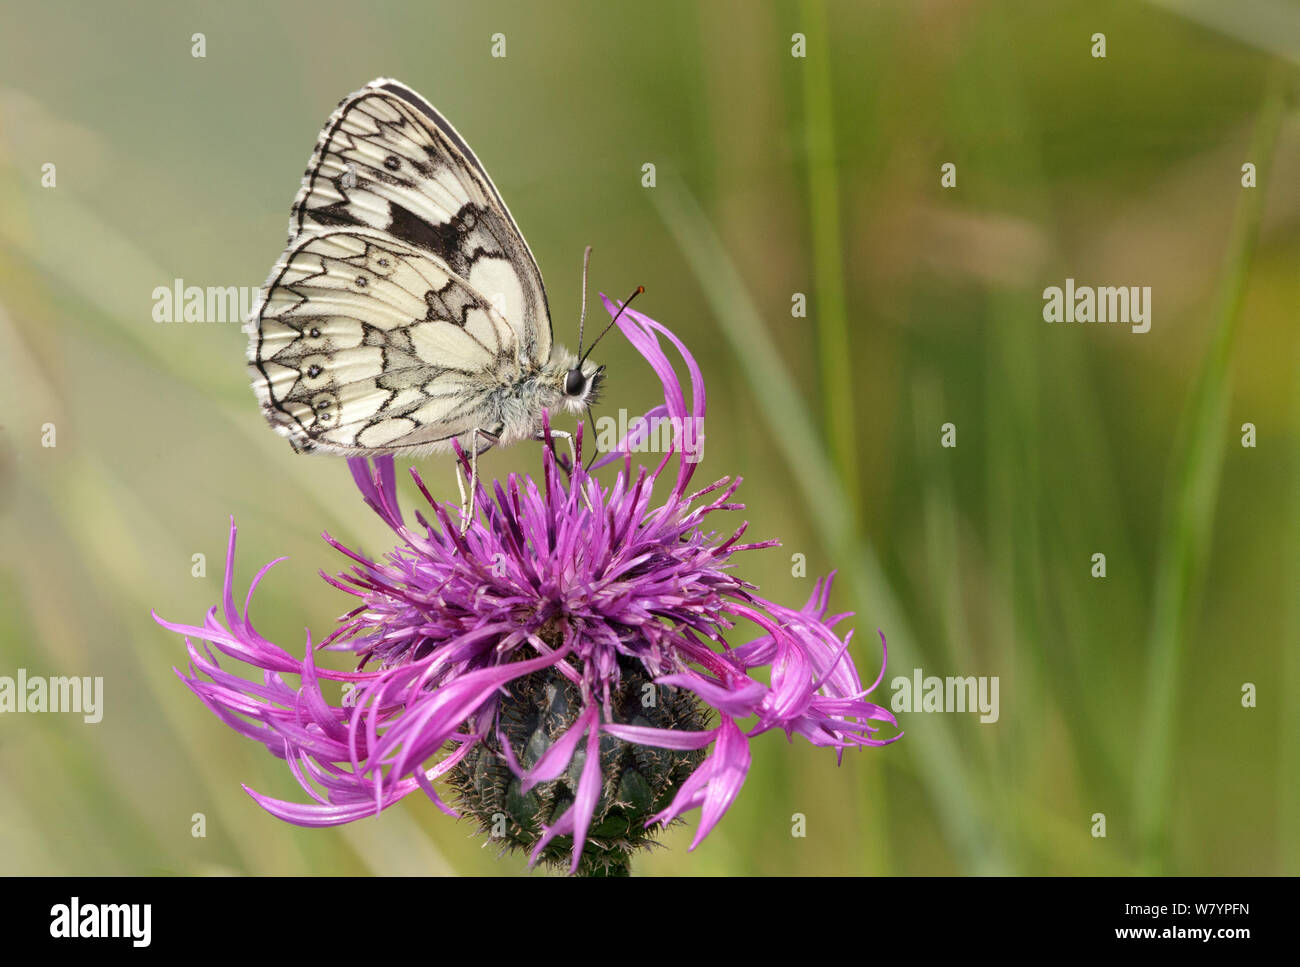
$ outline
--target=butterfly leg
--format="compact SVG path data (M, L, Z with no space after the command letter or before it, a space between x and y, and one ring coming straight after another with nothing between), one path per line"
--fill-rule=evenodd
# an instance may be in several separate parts
M478 482L477 461L480 454L485 452L499 441L498 434L476 427L471 432L470 448L471 464L471 475L468 499L461 478L460 467L456 471L456 480L461 499L461 534L465 533L474 517ZM486 444L480 450L479 437L485 438Z
M569 431L551 429L550 433L552 438L559 437L565 439L569 446L571 459L571 467L577 468L577 461L576 448L574 443L573 436ZM594 511L590 499L587 495L585 490L582 491L584 500L589 510ZM537 438L545 441L544 435L539 434Z
M561 438L565 439L570 450L571 462L571 466L576 466L576 450L572 434L567 431L552 429L550 432L552 438ZM545 440L544 436L539 434L538 439Z

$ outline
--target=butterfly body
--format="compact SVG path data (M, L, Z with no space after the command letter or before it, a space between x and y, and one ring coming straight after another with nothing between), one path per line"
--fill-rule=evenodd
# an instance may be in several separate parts
M298 450L350 455L393 453L419 455L460 445L507 444L540 434L545 411L581 411L597 394L604 368L554 346L545 290L534 257L482 165L452 126L418 94L396 81L380 78L344 99L324 126L292 209L287 247L269 277L255 310L248 354L250 378L266 418Z

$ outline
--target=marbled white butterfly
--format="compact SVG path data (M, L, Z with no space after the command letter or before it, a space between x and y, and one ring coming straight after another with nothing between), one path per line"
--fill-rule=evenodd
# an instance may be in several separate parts
M561 406L576 413L595 400L605 368L553 345L547 297L535 259L486 171L457 131L422 96L395 80L381 78L343 99L324 126L292 209L287 247L267 281L253 315L249 353L251 382L269 423L298 450L348 455L391 453L418 455L459 444L476 457L481 449L540 435L543 410Z

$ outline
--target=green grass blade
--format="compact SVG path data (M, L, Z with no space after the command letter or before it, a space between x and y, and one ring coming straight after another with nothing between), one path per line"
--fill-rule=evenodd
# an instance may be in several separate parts
M850 346L848 335L840 211L841 207L835 149L829 41L823 0L804 0L801 6L802 21L811 50L804 61L804 122L808 167L813 277L812 317L816 322L824 421L831 460L839 474L851 520L857 520L861 492Z
M1227 241L1225 264L1213 317L1211 342L1186 405L1174 446L1164 523L1158 554L1149 642L1144 726L1139 741L1134 805L1144 867L1159 872L1168 861L1168 822L1179 680L1189 624L1194 613L1206 567L1224 453L1235 337L1244 284L1254 247L1271 159L1285 111L1281 69L1272 74L1250 151L1259 171L1259 187L1243 191Z

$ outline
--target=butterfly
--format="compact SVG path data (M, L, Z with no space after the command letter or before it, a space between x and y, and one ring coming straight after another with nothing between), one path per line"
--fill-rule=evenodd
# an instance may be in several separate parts
M547 296L536 261L497 189L469 146L446 119L415 91L394 79L379 78L343 99L325 124L292 207L288 241L253 310L248 357L252 385L267 421L299 451L346 455L401 454L419 456L459 444L475 458L485 449L541 435L543 411L560 408L577 413L596 401L605 370L581 353L581 323L578 355L554 345ZM585 323L586 261L584 257L583 319Z

